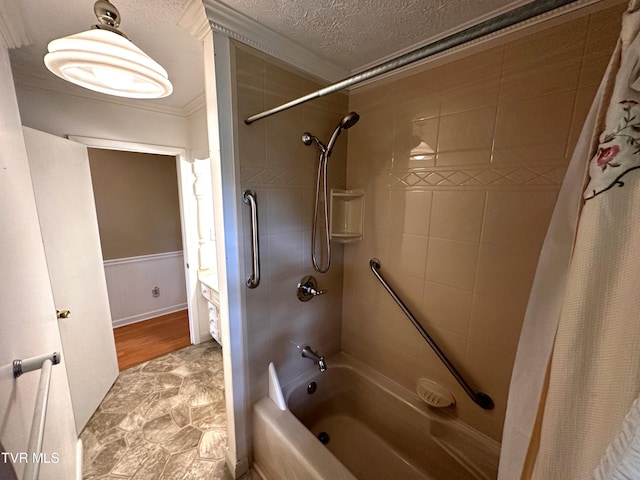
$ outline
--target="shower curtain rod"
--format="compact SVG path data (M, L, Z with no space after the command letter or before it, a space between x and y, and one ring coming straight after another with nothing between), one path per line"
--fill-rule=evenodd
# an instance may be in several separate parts
M535 0L532 2L463 30L407 53L311 93L266 111L248 117L243 121L248 125L256 121L309 101L316 99L374 78L386 73L487 35L530 19L558 8L581 0Z

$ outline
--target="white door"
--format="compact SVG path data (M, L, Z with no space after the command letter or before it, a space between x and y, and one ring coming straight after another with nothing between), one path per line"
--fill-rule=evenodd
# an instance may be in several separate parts
M82 430L101 402L118 375L118 367L107 292L94 199L86 147L75 142L25 127L24 134L36 203L54 300L57 310L70 310L70 316L58 321L63 350L63 363L66 367L77 432Z

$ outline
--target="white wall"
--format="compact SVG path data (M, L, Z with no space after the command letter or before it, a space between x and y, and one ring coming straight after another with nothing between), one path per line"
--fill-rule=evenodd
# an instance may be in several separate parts
M22 87L18 85L16 89L22 122L26 126L60 136L72 135L149 144L189 148L190 143L189 122L187 117L134 107L90 100L70 95L31 88Z
M182 251L157 254L103 261L109 297L109 301L113 326L118 327L178 311L188 308L185 287L184 260ZM159 296L154 297L151 292L155 287L159 287ZM208 325L205 325L204 332L208 332Z
M15 453L26 451L39 376L39 372L30 372L14 381L11 371L12 361L62 350L37 214L7 49L0 48L0 210L3 216L3 227L0 231L0 270L3 275L3 284L0 290L0 303L2 310L0 317L0 439L7 451ZM67 377L64 364L53 366L50 396L43 451L49 453L59 453L60 463L41 466L40 480L75 478L76 449L76 435ZM25 464L18 464L16 470L21 473Z
M192 155L195 158L201 159L208 158L209 154L207 125L206 110L203 106L188 117L189 127L189 143Z

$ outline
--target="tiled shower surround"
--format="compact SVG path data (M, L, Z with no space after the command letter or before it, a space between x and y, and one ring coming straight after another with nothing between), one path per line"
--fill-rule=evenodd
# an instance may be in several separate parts
M320 88L320 85L270 62L267 57L240 46L235 47L238 149L242 192L248 188L256 190L258 204L262 281L256 289L245 289L247 328L247 350L250 374L251 404L267 393L267 370L270 360L276 364L281 381L286 382L311 366L311 360L302 358L300 349L306 345L327 356L340 350L342 295L342 248L338 244L332 247L332 266L327 274L318 274L312 267L310 251L316 172L319 152L315 145L305 146L301 140L302 133L308 131L326 143L338 122L347 113L347 95L340 94L313 102L247 126L242 122L245 117ZM347 134L339 138L329 162L330 187L344 188L346 181ZM326 289L327 293L305 303L298 301L296 294L297 285L305 275L315 275L319 288ZM245 253L245 265L251 265L249 210L242 204Z
M326 356L341 349L413 391L419 378L433 378L454 393L457 403L447 411L498 441L501 437L510 377L523 317L540 250L570 155L614 46L624 5L539 29L520 32L358 88L319 99L245 127L242 118L315 90L317 85L245 47L235 47L238 148L242 189L253 188L258 192L264 282L257 289L246 291L248 356L252 402L267 394L266 371L269 360L275 362L284 383L311 365L295 347L307 343ZM318 149L304 146L299 136L307 130L326 142L337 121L349 111L357 111L362 119L340 138L328 164L332 186L365 189L364 240L344 247L334 243L334 258L329 274L314 274L329 293L303 304L296 299L295 288L301 277L311 273L310 241ZM369 259L379 257L385 277L474 387L491 395L496 405L493 411L483 411L467 397L369 271ZM243 208L245 263L249 265L248 210Z
M413 391L420 377L435 379L454 394L457 404L450 412L491 437L500 441L510 380L519 335L542 243L568 162L583 123L617 39L624 5L536 32L432 68L351 91L348 108L360 112L361 122L349 131L347 187L366 189L366 216L364 240L345 249L342 349ZM382 265L381 272L474 388L489 393L497 404L492 412L480 409L463 392L369 271L368 260L378 256Z

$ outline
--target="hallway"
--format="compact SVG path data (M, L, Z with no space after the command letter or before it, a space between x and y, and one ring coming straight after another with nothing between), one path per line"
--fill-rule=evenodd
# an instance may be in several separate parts
M121 372L115 383L81 434L84 451L84 480L144 479L163 480L231 479L224 460L227 436L221 347L213 340L168 354ZM250 480L258 477L250 472L242 480Z
M188 310L185 309L158 317L115 328L113 332L116 346L119 368L121 372L144 362L191 345L190 340Z

